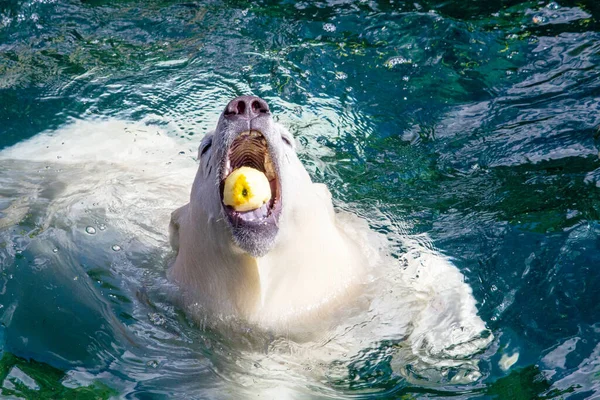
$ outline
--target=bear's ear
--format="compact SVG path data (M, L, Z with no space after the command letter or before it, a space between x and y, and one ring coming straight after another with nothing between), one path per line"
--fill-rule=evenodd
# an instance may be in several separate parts
M174 251L178 252L179 248L179 232L180 222L183 215L187 212L188 204L184 205L171 213L171 218L169 226L169 230L170 244Z

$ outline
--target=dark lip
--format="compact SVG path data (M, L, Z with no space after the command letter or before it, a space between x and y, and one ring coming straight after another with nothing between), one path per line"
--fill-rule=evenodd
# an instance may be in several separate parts
M224 158L221 164L219 189L222 208L225 215L229 223L235 228L248 227L255 228L260 228L261 226L278 225L282 207L281 182L277 161L273 159L271 151L271 146L265 135L259 130L255 129L239 131L235 138L226 149ZM242 135L249 134L258 133L266 141L266 150L269 154L269 158L272 165L275 176L275 182L271 184L271 189L274 194L271 199L267 204L268 211L265 217L253 219L247 219L253 211L239 212L232 207L228 206L223 203L223 194L224 184L227 177L234 170L245 164L237 166L229 166L231 149L236 141L240 139Z

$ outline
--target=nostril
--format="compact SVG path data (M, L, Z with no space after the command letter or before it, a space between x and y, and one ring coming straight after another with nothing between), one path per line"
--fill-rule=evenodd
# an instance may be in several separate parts
M262 113L268 113L269 111L268 107L265 103L258 100L254 100L252 103L252 110L255 114Z
M239 115L244 115L244 114L246 110L246 105L245 101L241 100L237 103L237 107L236 107L238 116Z

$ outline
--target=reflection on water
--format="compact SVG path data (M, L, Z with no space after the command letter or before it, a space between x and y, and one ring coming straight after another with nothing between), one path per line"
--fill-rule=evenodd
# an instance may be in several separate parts
M596 2L367 2L220 2L15 0L0 5L0 147L6 147L78 118L115 117L148 123L177 141L172 163L191 163L201 136L213 127L224 103L233 96L250 93L263 97L298 139L302 159L314 179L329 184L338 207L366 217L373 228L392 237L427 233L463 272L479 303L480 314L496 338L478 366L484 377L470 385L410 383L392 369L387 351L395 345L385 343L345 369L359 383L328 381L302 390L313 396L365 395L369 392L421 396L509 396L590 396L598 390L598 302L600 227L600 163L598 159L599 11ZM53 175L62 173L41 163L38 176L30 176L31 165L3 165L0 181L0 245L3 360L3 394L74 388L94 381L99 393L211 396L229 386L227 380L235 376L234 385L251 388L254 367L276 370L276 362L264 367L247 365L227 338L194 324L170 301L163 269L169 256L161 227L152 222L180 204L153 204L151 192L127 221L112 220L106 216L123 204L84 204L54 211L67 219L45 217L51 198L63 189ZM105 198L142 201L89 182ZM112 178L146 188L150 182L136 182L135 173ZM504 371L499 361L519 352L517 363ZM132 221L146 221L131 237ZM397 257L405 250L399 242L392 242ZM69 220L68 215L85 215L89 209L89 219ZM179 178L183 193L188 176ZM286 380L285 369L273 375Z

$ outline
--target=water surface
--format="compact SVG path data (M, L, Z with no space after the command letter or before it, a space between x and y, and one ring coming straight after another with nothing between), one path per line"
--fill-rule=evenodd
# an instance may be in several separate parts
M366 217L374 229L391 235L428 233L437 248L452 258L475 293L481 316L496 337L480 361L481 379L468 385L410 383L392 372L384 351L372 352L354 380L329 380L303 390L306 396L336 397L583 398L596 396L600 386L600 270L600 133L600 9L595 1L528 2L518 1L432 1L228 2L12 0L0 3L0 149L78 120L118 118L158 127L181 143L176 155L192 161L201 137L213 127L225 103L234 96L251 93L263 97L298 140L301 157L314 180L328 183L337 206ZM33 206L0 228L2 373L3 396L66 398L80 396L144 398L148 396L218 398L227 384L221 360L236 359L235 349L216 333L198 326L159 294L168 256L159 231L148 230L144 243L154 242L152 253L117 229L118 223L95 218L74 225L72 236L62 237L38 217L46 198L42 192ZM5 216L17 189L0 181L0 210ZM79 293L44 263L61 266L64 276L86 282ZM247 365L240 364L237 385L252 385ZM500 359L519 353L517 362L505 371ZM103 246L120 246L108 256L88 249ZM56 249L58 256L50 261L38 255ZM12 165L11 177L19 176L19 165ZM149 295L136 290L146 284Z

